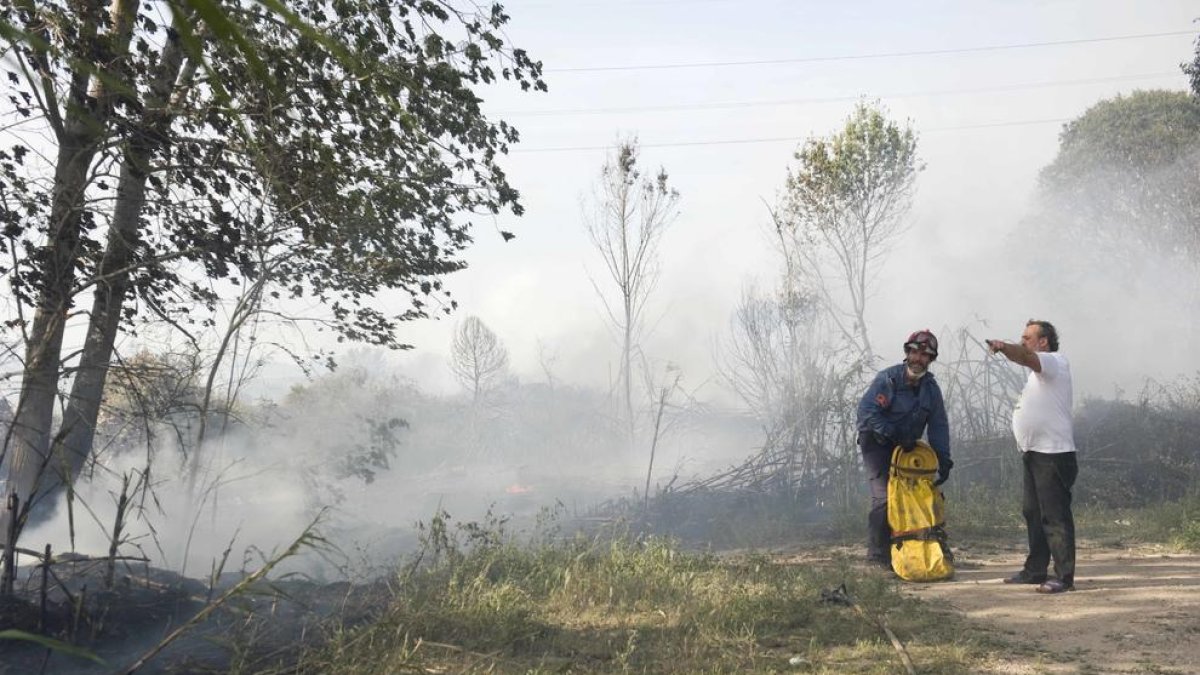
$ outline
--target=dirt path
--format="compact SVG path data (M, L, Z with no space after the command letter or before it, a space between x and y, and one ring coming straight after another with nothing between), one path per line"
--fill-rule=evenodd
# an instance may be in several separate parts
M1036 652L1008 655L990 670L996 673L1200 673L1200 555L1182 555L1143 550L1081 548L1078 553L1076 591L1059 595L1038 595L1032 586L1005 585L1000 580L1019 569L1024 558L1021 551L961 552L955 580L949 583L904 585L907 591L922 599L946 603L982 626L996 630L1015 643L1036 646Z

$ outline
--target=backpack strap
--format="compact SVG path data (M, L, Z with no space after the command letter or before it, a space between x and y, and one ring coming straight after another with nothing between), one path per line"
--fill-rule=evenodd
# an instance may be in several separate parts
M948 537L943 524L939 524L931 527L892 533L891 538L891 543L896 544L910 540L946 542Z

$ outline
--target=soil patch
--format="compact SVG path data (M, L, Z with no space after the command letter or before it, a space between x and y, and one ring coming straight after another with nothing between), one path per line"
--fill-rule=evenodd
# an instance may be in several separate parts
M905 591L929 602L942 604L1016 644L1031 645L1030 653L1013 653L991 665L990 673L1200 673L1200 555L1171 553L1152 549L1079 548L1075 591L1052 596L1035 593L1033 586L1005 585L1001 580L1020 569L1024 559L1023 550L964 550L958 556L955 580L936 584L904 584Z

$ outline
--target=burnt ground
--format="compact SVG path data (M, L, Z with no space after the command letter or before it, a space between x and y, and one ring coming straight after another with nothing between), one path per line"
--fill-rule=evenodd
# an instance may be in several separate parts
M1200 673L1200 555L1174 553L1150 547L1121 548L1082 545L1078 553L1077 591L1053 596L1038 595L1030 586L1004 585L1000 580L1020 568L1024 553L1018 546L978 546L956 549L957 574L952 581L930 584L901 584L903 591L928 602L944 605L1006 646L980 672L1014 674L1053 673ZM120 673L223 591L161 570L128 567L117 573L112 591L92 591L104 587L105 566L97 561L55 566L60 583L52 582L44 614L40 606L40 573L21 581L18 599L0 602L0 630L13 628L50 635L88 648L105 661L104 665L16 640L0 640L0 673ZM288 661L299 645L317 638L323 621L335 615L343 625L369 620L386 593L376 586L289 580L260 585L238 595L161 652L138 673L227 673L232 657L259 668ZM780 555L783 560L814 560L847 556L846 547L826 547Z
M112 590L105 589L106 567L102 561L81 561L54 565L55 575L47 585L45 611L42 607L40 570L19 581L16 598L0 601L0 630L13 629L44 635L85 648L104 662L100 663L22 640L0 640L0 673L104 673L123 672L235 582L233 578L211 591L204 583L161 570L134 565L115 573ZM265 665L288 660L291 651L318 632L323 620L336 614L340 621L352 624L370 615L371 597L380 597L371 586L352 586L347 583L319 584L296 579L252 585L219 607L206 620L188 630L139 669L138 673L227 673L233 657Z

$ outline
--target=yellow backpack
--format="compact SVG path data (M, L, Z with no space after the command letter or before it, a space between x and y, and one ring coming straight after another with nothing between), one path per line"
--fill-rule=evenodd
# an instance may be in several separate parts
M928 582L950 579L954 573L952 555L946 542L944 500L941 490L933 484L938 468L937 455L927 443L920 440L912 451L905 452L898 446L893 450L888 487L888 520L891 532L891 557L893 570L901 578L908 581Z

